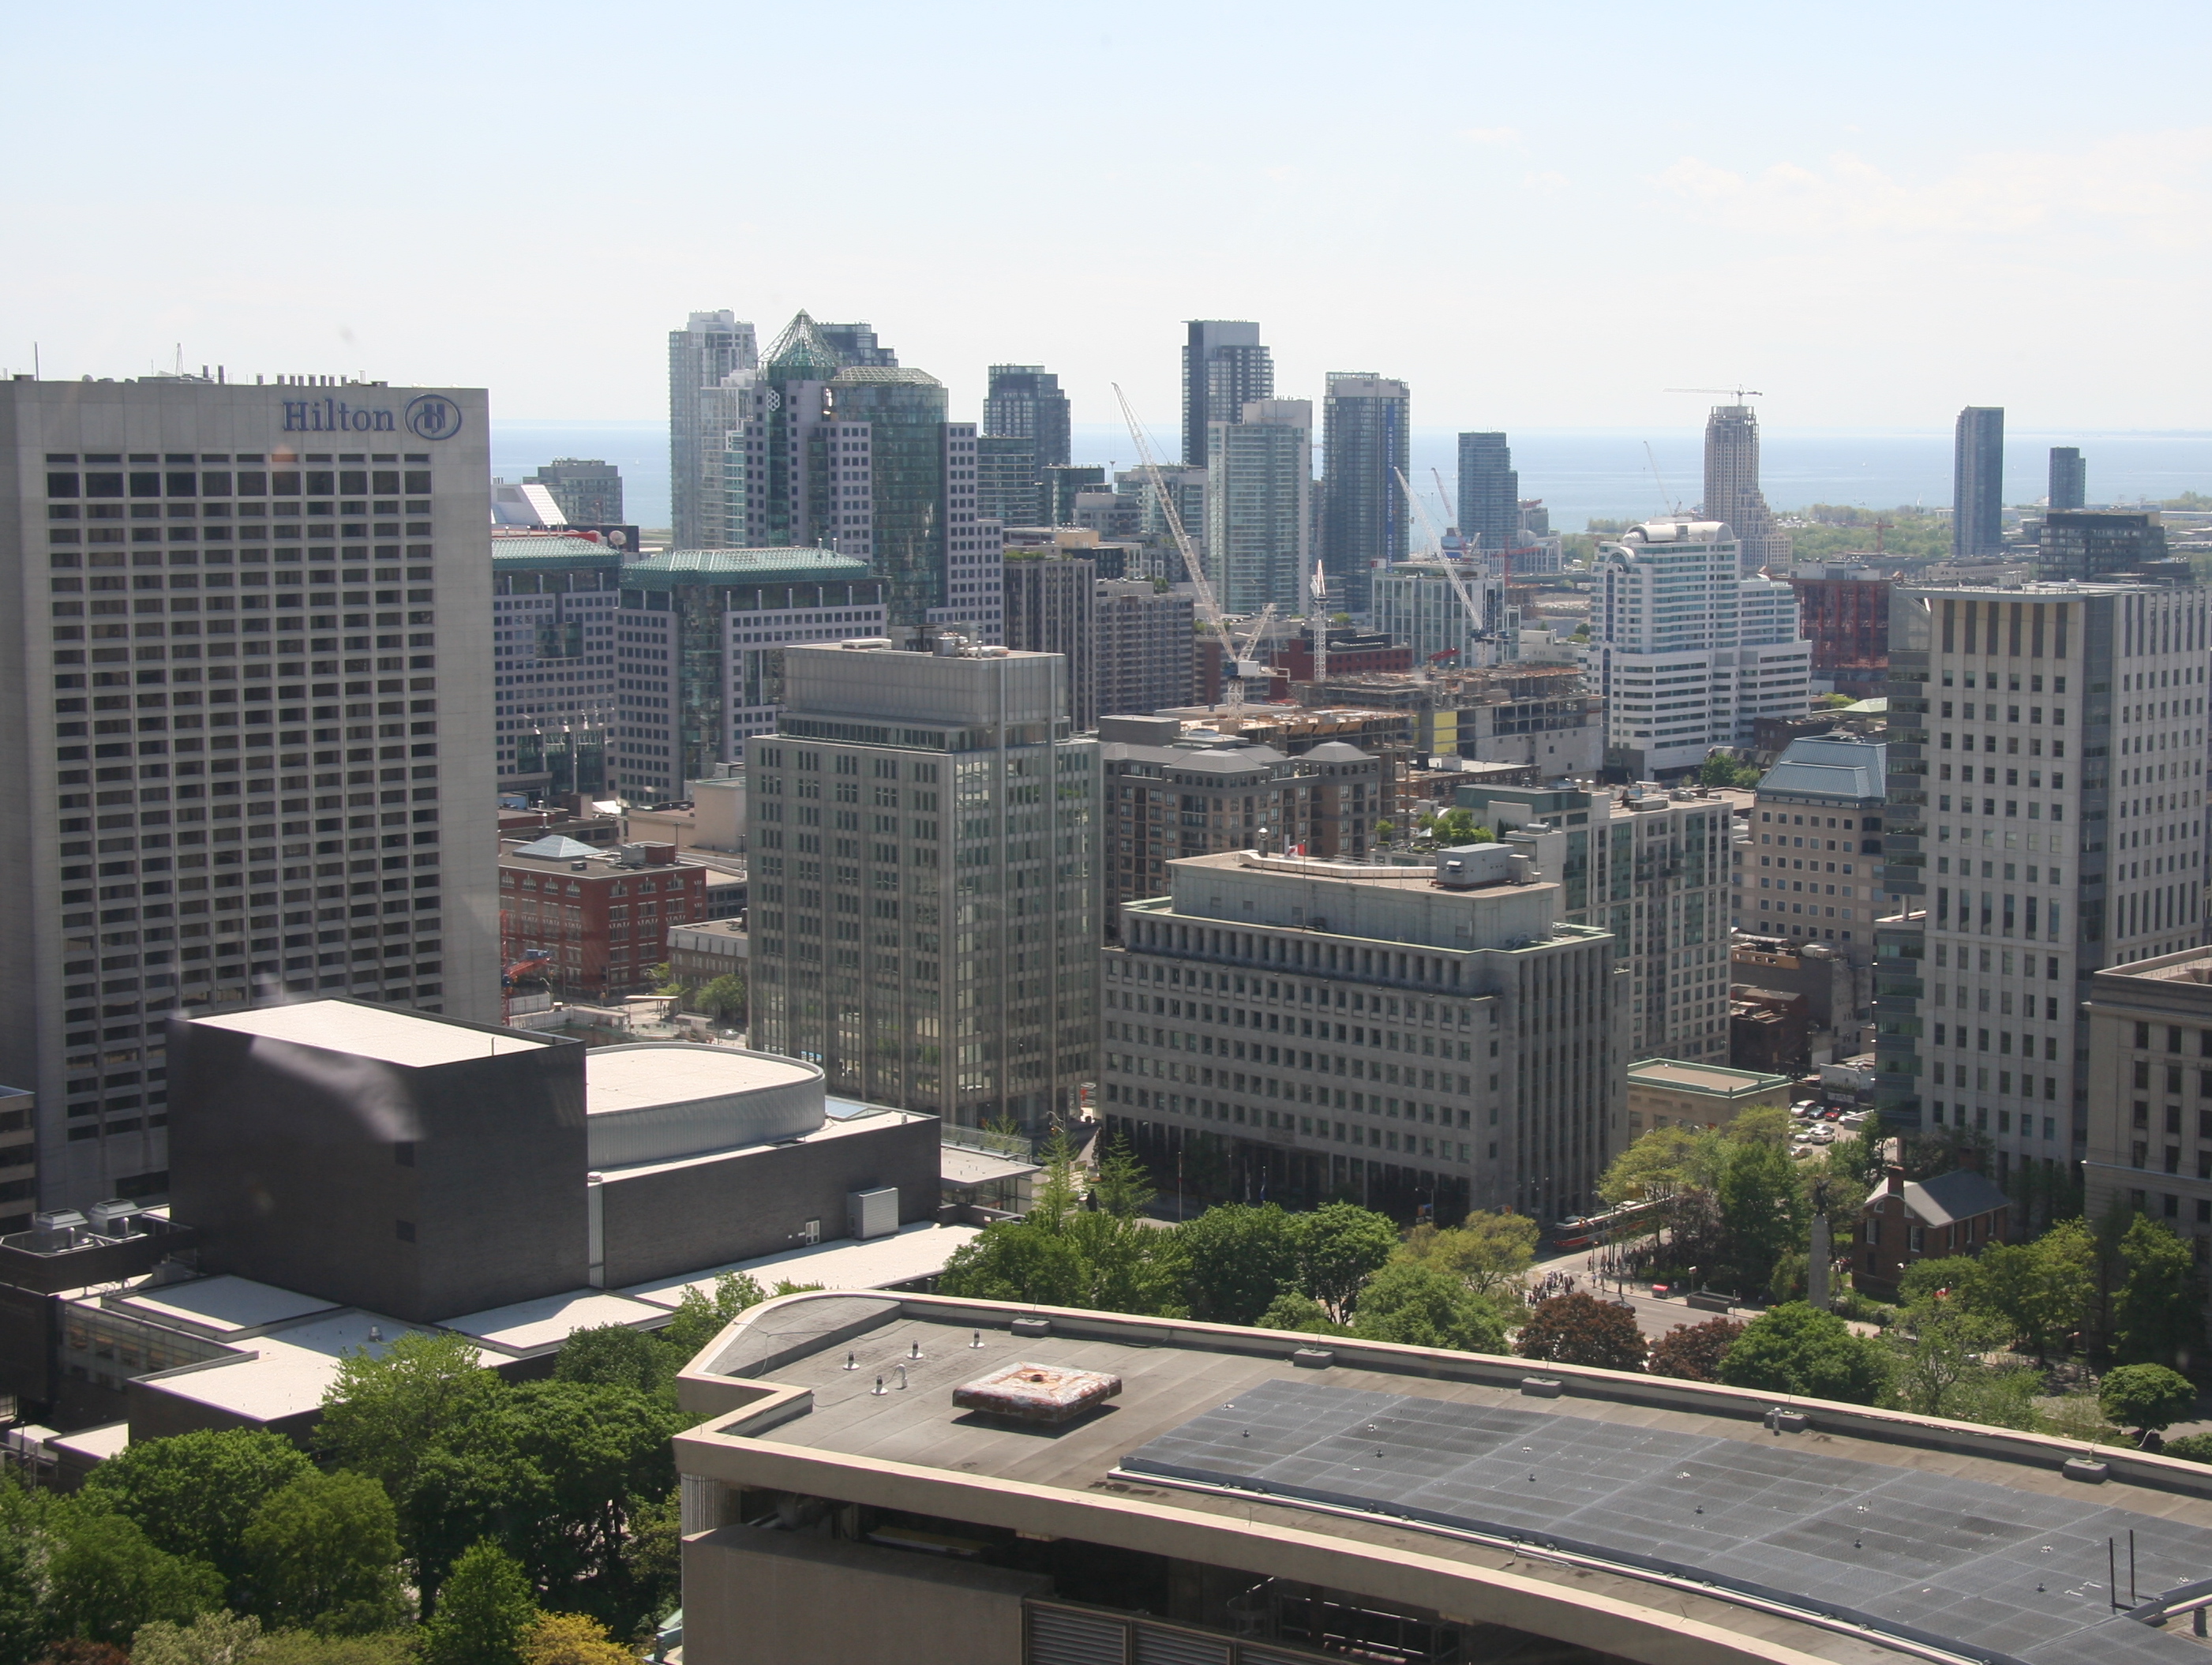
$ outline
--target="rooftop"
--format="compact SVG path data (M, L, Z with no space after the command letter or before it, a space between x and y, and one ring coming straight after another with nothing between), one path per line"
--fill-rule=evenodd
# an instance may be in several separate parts
M2059 1472L2072 1448L2045 1437L1948 1425L1899 1413L1798 1401L1811 1425L1800 1434L1764 1425L1771 1397L1717 1386L1547 1364L1561 1397L1525 1396L1526 1361L1192 1323L927 1297L844 1296L775 1301L745 1314L693 1360L682 1382L686 1408L709 1419L676 1441L684 1476L836 1498L928 1497L932 1513L988 1528L1256 1567L1455 1613L1545 1612L1568 1624L1625 1624L1611 1650L1634 1657L1866 1662L1906 1657L2106 1665L2198 1658L2178 1625L2160 1632L2113 1612L2106 1598L2105 1540L2134 1532L2142 1597L2197 1581L2212 1558L2212 1473L2149 1454L2107 1452L2117 1483L2085 1487ZM1119 1377L1117 1399L1050 1432L956 1409L957 1388L1016 1364ZM1320 1370L1299 1369L1290 1354L1303 1345L1331 1350ZM1048 1334L1012 1336L1012 1319L1044 1316Z
M817 548L776 546L765 548L673 550L631 562L623 567L624 583L652 585L708 579L725 579L746 582L860 579L872 575L867 561Z
M868 1240L842 1240L799 1248L629 1287L621 1293L673 1310L688 1288L711 1297L716 1279L726 1273L750 1275L767 1287L781 1281L820 1285L830 1290L877 1290L933 1277L943 1270L956 1251L980 1234L980 1227L924 1221L910 1224L889 1235Z
M1728 1097L1790 1085L1790 1077L1739 1070L1720 1066L1655 1058L1630 1065L1627 1074L1630 1085L1644 1085L1673 1091Z
M814 1066L766 1053L680 1042L594 1048L586 1056L586 1109L589 1115L604 1115L756 1091L767 1088L820 1084L823 1073Z
M1887 745L1883 743L1829 736L1808 736L1792 739L1771 769L1759 781L1758 793L1849 800L1884 800L1887 794Z
M331 1052L343 1053L410 1068L426 1068L489 1056L501 1056L538 1048L556 1042L513 1031L485 1030L426 1014L339 1000L320 1000L192 1020L199 1027L232 1030Z
M143 1285L126 1294L107 1297L105 1305L172 1328L216 1340L228 1340L320 1313L334 1311L340 1303L232 1275L221 1275L172 1285Z

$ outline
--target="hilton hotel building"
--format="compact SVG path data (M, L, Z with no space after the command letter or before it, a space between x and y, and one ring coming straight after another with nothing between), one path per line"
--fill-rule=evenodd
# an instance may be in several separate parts
M34 1164L1 1172L0 1231L24 1229L31 1212L167 1194L165 1020L334 992L475 1019L492 1018L496 997L486 400L482 390L401 388L320 379L246 386L201 377L0 384L0 580L14 592L15 625L0 628L0 820L14 872L0 891L0 1081L36 1092Z

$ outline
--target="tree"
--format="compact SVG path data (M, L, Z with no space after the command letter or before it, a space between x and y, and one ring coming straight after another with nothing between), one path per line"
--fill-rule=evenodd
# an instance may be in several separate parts
M455 1563L436 1613L423 1628L422 1656L426 1665L522 1665L522 1650L526 1637L541 1615L520 1565L490 1542L480 1542L462 1554Z
M1578 1291L1536 1302L1514 1346L1516 1352L1528 1358L1626 1371L1642 1371L1648 1347L1632 1309Z
M262 1653L266 1644L258 1617L239 1617L227 1612L204 1612L183 1626L169 1621L155 1621L139 1629L131 1644L131 1665L241 1665Z
M1459 1227L1441 1228L1425 1223L1409 1231L1397 1251L1398 1257L1427 1264L1462 1279L1475 1294L1495 1299L1518 1293L1523 1274L1534 1262L1540 1230L1534 1218L1509 1211L1480 1211L1470 1214Z
M1776 1306L1750 1322L1729 1347L1716 1374L1727 1385L1860 1404L1875 1403L1887 1384L1886 1361L1876 1341L1853 1334L1841 1318L1800 1302Z
M0 1665L29 1665L39 1657L48 1631L40 1597L33 1553L35 1534L29 1526L30 1508L24 1505L21 1491L12 1478L0 1474Z
M2165 1441L2161 1448L2162 1455L2199 1463L2212 1463L2212 1434L2195 1434Z
M525 1634L520 1649L521 1665L637 1665L635 1654L610 1640L606 1628L585 1614L570 1613L543 1613Z
M1346 1327L1336 1322L1321 1303L1298 1291L1288 1291L1279 1294L1255 1322L1256 1328L1324 1334L1350 1333Z
M708 1296L695 1285L685 1287L672 1320L659 1332L658 1339L673 1357L673 1368L680 1369L741 1312L769 1297L751 1278L742 1273L723 1273L714 1279L713 1296Z
M1129 1146L1125 1137L1117 1131L1104 1145L1099 1156L1093 1193L1101 1209L1121 1218L1134 1218L1143 1214L1156 1195L1148 1174Z
M2164 1224L2138 1215L2122 1237L2119 1254L2128 1270L2113 1309L2115 1352L2124 1361L2185 1365L2201 1352L2203 1334L2202 1311L2204 1296L2188 1243Z
M243 1585L248 1565L242 1539L253 1514L268 1498L313 1469L313 1464L289 1439L266 1430L196 1431L172 1437L137 1441L90 1472L82 1490L87 1502L104 1502L137 1523L155 1547L173 1554L213 1564L230 1590L232 1606L246 1606Z
M1856 1200L1862 1200L1881 1177L1886 1162L1882 1139L1861 1136L1849 1136L1836 1139L1826 1150L1822 1165L1826 1172L1833 1178L1849 1181L1857 1194Z
M254 1656L253 1665L416 1665L420 1632L411 1628L364 1636L330 1637L307 1631L291 1631L263 1636L260 1651Z
M556 1355L554 1370L555 1380L623 1387L649 1396L659 1396L672 1385L672 1351L657 1338L617 1322L574 1331Z
M694 998L699 1007L718 1019L726 1020L733 1015L742 1018L745 1012L747 1004L747 987L744 979L734 974L726 974L712 980L701 987Z
M146 1625L162 1619L181 1624L222 1606L223 1582L218 1571L205 1560L173 1555L157 1548L135 1521L106 1508L65 1498L46 1510L43 1522L47 1613L51 1633L122 1645Z
M294 1480L260 1504L243 1536L257 1604L263 1615L284 1626L350 1634L388 1629L407 1617L400 1597L398 1520L392 1500L379 1483L365 1474L341 1469L329 1474L313 1473Z
M315 1442L338 1465L379 1479L395 1497L404 1493L416 1463L495 1402L505 1389L496 1374L477 1364L477 1349L467 1337L450 1332L408 1332L388 1344L380 1357L363 1349L346 1353L325 1397Z
M1174 1230L1171 1237L1190 1316L1200 1321L1251 1325L1284 1289L1294 1286L1298 1273L1298 1252L1291 1215L1273 1203L1255 1206L1231 1204L1215 1206Z
M1397 1230L1388 1217L1346 1202L1334 1202L1312 1212L1291 1215L1291 1239L1295 1261L1294 1276L1298 1291L1317 1302L1338 1322L1346 1321L1371 1275L1389 1260L1398 1245Z
M1705 1133L1681 1127L1655 1127L1642 1134L1616 1158L1600 1181L1599 1192L1604 1200L1613 1205L1672 1195L1686 1188L1710 1184L1714 1176L1714 1140Z
M1723 751L1714 750L1698 769L1698 778L1700 784L1711 788L1750 788L1757 786L1764 773L1753 764L1736 762Z
M1743 1322L1724 1316L1719 1316L1692 1326L1677 1325L1651 1346L1645 1367L1650 1374L1709 1382L1718 1379L1718 1370L1730 1346L1747 1328Z
M1989 1373L1983 1356L2003 1344L2008 1334L2002 1320L1967 1310L1956 1300L1930 1301L1908 1310L1882 1336L1898 1394L1907 1409L1929 1416L1952 1417L1960 1414L1960 1401L1972 1381Z
M1771 1285L1778 1259L1797 1240L1802 1200L1794 1164L1784 1150L1755 1140L1731 1142L1716 1191L1728 1242L1728 1254L1751 1290L1764 1290Z
M638 1504L633 1510L629 1532L622 1551L628 1577L645 1613L654 1619L664 1618L679 1604L681 1597L681 1492L674 1492L657 1502Z
M2105 1414L2116 1425L2136 1429L2142 1434L2157 1432L2189 1415L2195 1407L2197 1393L2192 1382L2173 1370L2155 1364L2135 1364L2117 1368L2107 1374L2100 1386L2099 1404Z
M1953 1255L1919 1260L1907 1265L1899 1280L1899 1303L1905 1307L1917 1307L1933 1301L1942 1292L1954 1293L1962 1289L1974 1266L1973 1256Z
M1350 1331L1363 1339L1483 1352L1501 1352L1505 1346L1506 1321L1494 1305L1473 1293L1460 1279L1417 1262L1393 1261L1376 1272L1362 1291Z
M1723 1139L1737 1145L1762 1145L1786 1152L1796 1127L1788 1109L1779 1105L1757 1105L1743 1109L1721 1130Z
M2002 1321L2009 1338L2026 1341L2040 1362L2046 1358L2053 1343L2063 1340L2084 1324L2094 1294L2094 1242L2084 1222L2074 1220L2059 1223L2031 1244L1991 1244L1969 1262L1959 1286L1960 1298L1970 1308Z

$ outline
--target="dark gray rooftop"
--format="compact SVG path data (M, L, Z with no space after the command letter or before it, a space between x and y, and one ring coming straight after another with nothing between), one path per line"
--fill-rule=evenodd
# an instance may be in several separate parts
M2007 1206L2010 1200L2001 1188L1982 1174L1968 1170L1956 1170L1926 1180L1905 1182L1904 1189L1907 1207L1915 1216L1930 1224L1948 1224Z
M1770 1445L1548 1413L1280 1380L1246 1383L1231 1399L1130 1453L1119 1466L1130 1477L1197 1485L1532 1544L1725 1589L1994 1661L2039 1665L2120 1665L2194 1657L2192 1643L2112 1613L2106 1589L2107 1539L2118 1540L2124 1598L2129 1532L2135 1529L2136 1583L2144 1599L2202 1577L2212 1565L2212 1531L2166 1519L2148 1531L2142 1514L2102 1505L2095 1494L2041 1496L1962 1477L1863 1461L1795 1444Z
M1774 765L1760 780L1756 789L1761 794L1782 794L1845 800L1883 800L1887 794L1886 744L1814 735L1792 740Z

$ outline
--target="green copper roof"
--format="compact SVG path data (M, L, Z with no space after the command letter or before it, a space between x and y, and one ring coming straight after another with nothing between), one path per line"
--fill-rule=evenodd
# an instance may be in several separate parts
M621 562L632 553L599 541L580 537L546 537L504 538L495 535L491 542L495 569L516 570L560 570Z
M866 560L815 547L780 546L765 548L671 550L632 562L623 568L624 584L656 586L689 581L843 580L872 577L872 569Z
M943 385L937 378L920 369L896 367L852 367L840 370L833 379L832 386L848 386L862 385L898 385L937 387Z
M811 317L803 310L797 314L769 351L763 364L762 379L768 381L803 380L828 380L845 368L842 357L821 337Z

